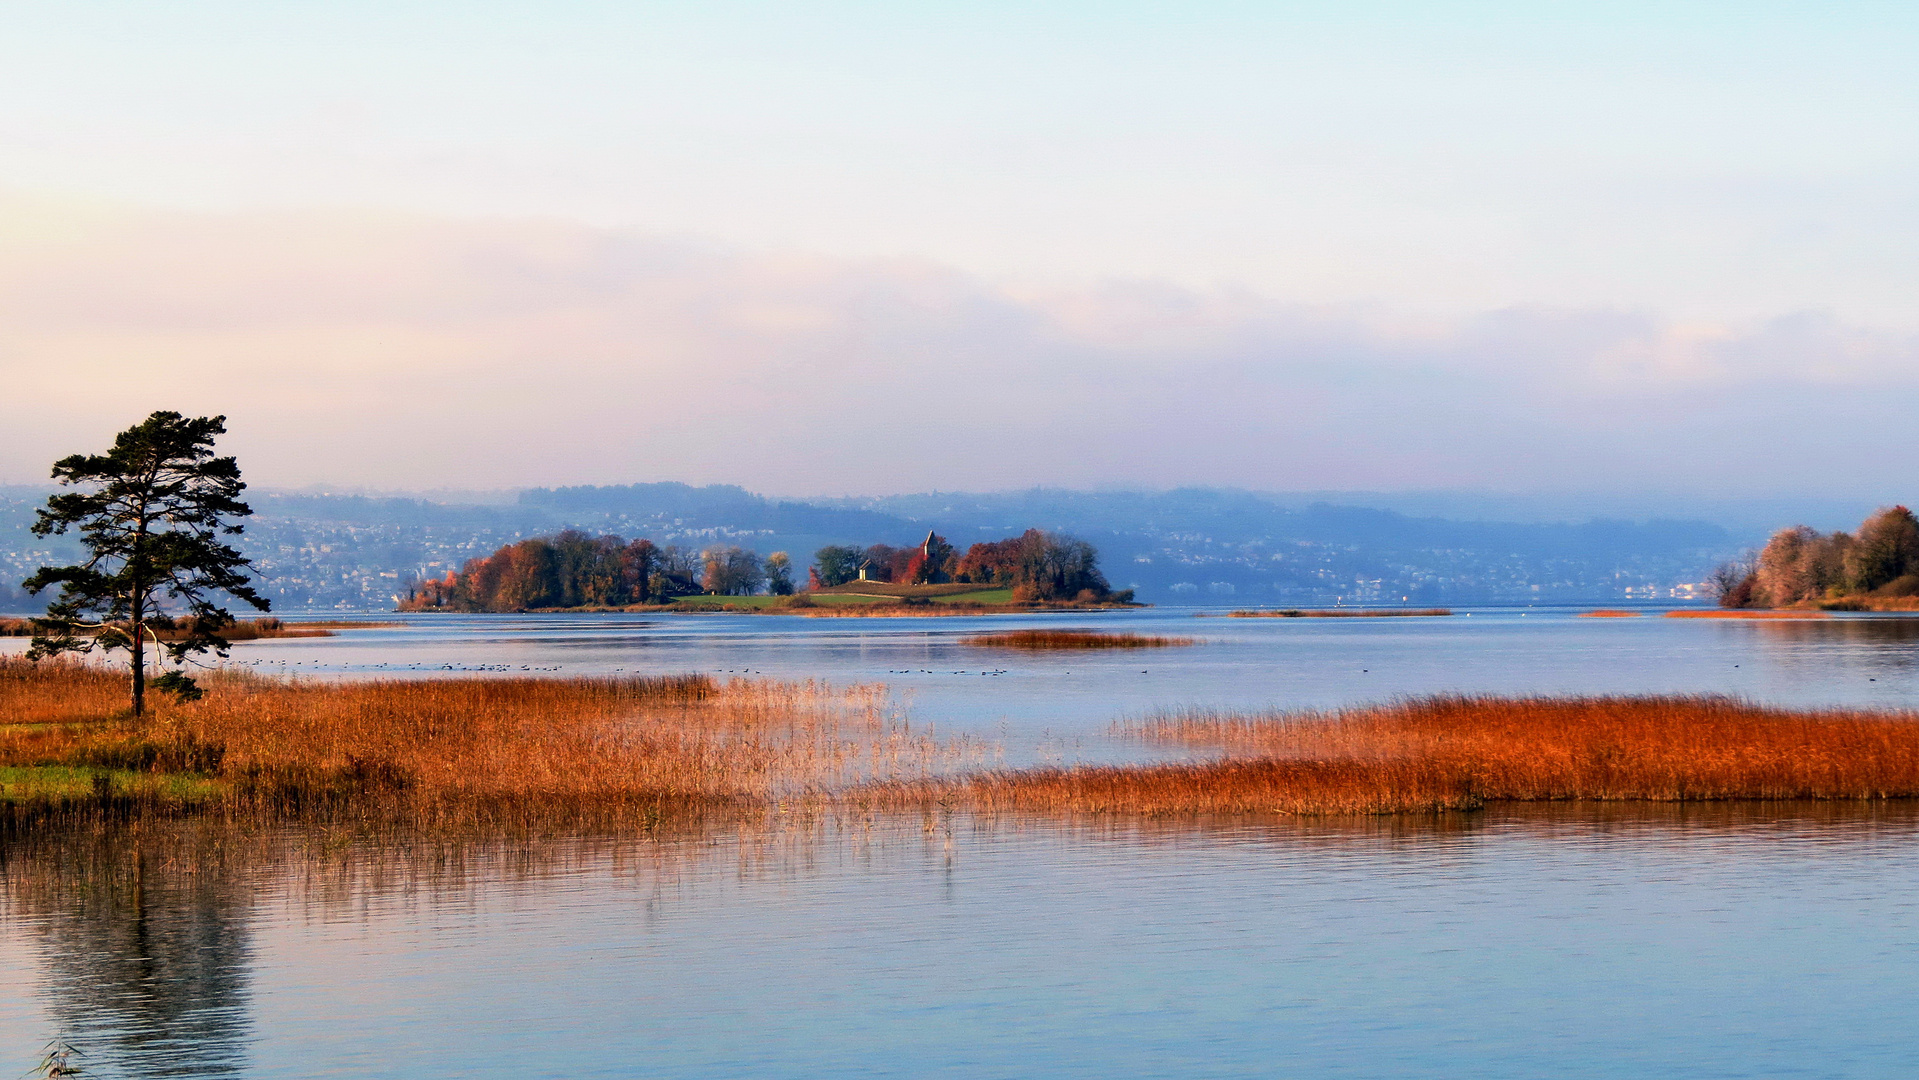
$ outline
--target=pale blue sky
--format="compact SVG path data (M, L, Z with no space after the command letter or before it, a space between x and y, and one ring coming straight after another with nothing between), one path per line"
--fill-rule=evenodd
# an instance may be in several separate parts
M919 351L860 363L962 365L981 345L941 330L951 313L912 283L943 276L1034 323L1021 363L1060 381L1091 353L1201 372L1232 340L1236 363L1280 365L1320 339L1275 326L1338 325L1348 341L1339 409L1362 415L1396 364L1436 373L1461 408L1516 369L1566 410L1602 391L1632 401L1817 400L1838 416L1851 395L1906 402L1915 395L1919 234L1919 7L1889 4L441 4L9 3L0 46L0 187L18 203L0 260L19 305L57 268L73 290L164 292L0 338L0 365L82 354L111 369L113 349L178 354L209 343L302 356L300 371L435 373L485 382L484 347L392 344L432 332L487 337L399 288L377 327L353 304L265 332L256 328L286 295L330 294L361 259L371 280L409 263L539 262L555 310L660 308L656 269L620 269L578 252L636 244L651 268L662 240L751 266L673 311L753 308L747 323L691 320L713 338L696 348L627 325L615 340L571 324L547 356L535 331L511 353L534 366L600 355L612 381L726 361L775 383L808 375L768 359L795 344L743 346L738 325L802 335L843 323L862 344L879 337L841 291L793 300L792 266L819 282L886 277ZM1250 416L1228 435L1246 446L1225 458L1083 470L1085 482L1511 486L1551 482L1501 471L1540 434L1506 427L1443 469L1385 428L1321 482L1255 461L1267 432ZM664 442L644 452L659 468L791 490L802 480L749 462L674 455ZM615 479L617 471L555 453L527 461L513 482ZM1005 429L1020 451L987 471L996 483L1026 480L1018 463L1047 457L1043 432ZM1525 348L1473 346L1479 328L1519 310L1530 322ZM0 477L24 478L50 448L36 438L0 448ZM243 411L279 408L266 381L245 394L183 395ZM890 475L882 487L960 486L935 462ZM1579 484L1713 483L1657 471L1584 475ZM389 343L379 359L312 346L328 335ZM393 481L473 484L453 461ZM341 462L333 479L377 480L381 458ZM266 237L283 227L307 237L276 261ZM794 461L836 452L795 430ZM160 282L170 261L227 268ZM1114 373L1098 391L1152 396ZM323 479L295 459L280 467L287 481ZM95 403L77 398L49 406L77 419ZM1150 346L1111 328L1151 322ZM1118 287L1130 298L1123 319L1102 299ZM1824 467L1801 453L1799 484ZM1732 447L1713 475L1737 473Z
M10 185L209 209L339 203L462 214L555 215L606 225L853 256L916 255L1000 278L1068 282L1137 275L1202 286L1229 282L1308 301L1374 300L1455 310L1522 302L1649 305L1682 317L1754 317L1814 306L1869 323L1911 323L1919 177L1919 9L1912 5L1032 4L12 4L0 52L0 173Z

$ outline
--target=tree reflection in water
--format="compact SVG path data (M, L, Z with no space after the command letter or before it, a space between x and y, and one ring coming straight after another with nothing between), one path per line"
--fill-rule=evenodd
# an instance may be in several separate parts
M1919 664L1919 616L1856 616L1825 619L1752 620L1725 620L1724 625L1752 635L1768 660L1790 670L1809 669L1816 663L1823 674L1837 664L1849 669L1877 669L1888 674L1906 672Z
M41 953L43 1006L58 1028L42 1037L61 1036L83 1051L87 1073L108 1076L235 1076L242 1073L248 1031L249 895L238 861L200 829L168 830L164 835L110 828L80 830L34 840L29 851L18 843L0 845L0 875L9 908Z

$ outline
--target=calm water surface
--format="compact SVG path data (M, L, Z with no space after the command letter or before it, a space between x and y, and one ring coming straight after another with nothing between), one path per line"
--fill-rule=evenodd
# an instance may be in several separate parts
M89 886L45 879L56 856L12 861L0 978L0 1061L24 1069L40 1039L59 1031L92 1052L101 1076L731 1076L1904 1077L1919 1058L1919 823L1909 811L1843 814L1775 809L1756 813L1485 814L1452 822L1158 831L1074 831L1039 825L909 822L671 843L607 842L406 854L297 852L221 865L207 851L249 843L211 835L185 844L148 840L137 889L130 851L92 849Z
M1919 1048L1919 811L1775 807L1494 812L1436 821L1078 829L1040 823L894 820L731 830L675 839L608 838L397 849L182 826L134 836L51 837L7 850L0 874L0 1073L26 1071L46 1038L66 1034L100 1076L791 1076L1910 1077ZM986 652L958 642L973 620L811 620L782 617L441 617L327 638L241 645L233 660L302 677L706 671L891 684L920 723L1002 739L1012 761L1134 754L1105 735L1113 718L1176 705L1321 707L1431 692L1731 693L1779 703L1910 707L1919 701L1919 621L1877 618L1781 623L1583 619L1537 608L1428 620L1228 620L1160 610L1106 618L995 619L1001 625L1088 625L1200 637L1203 645L1119 656Z

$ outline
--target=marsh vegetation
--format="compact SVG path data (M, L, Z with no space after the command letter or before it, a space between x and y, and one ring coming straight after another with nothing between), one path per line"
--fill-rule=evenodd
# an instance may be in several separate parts
M927 776L961 766L984 767L988 748L970 739L939 741L920 734L889 705L884 687L764 680L719 680L702 675L589 679L502 679L317 682L225 672L207 678L205 698L192 702L157 701L138 719L124 708L122 684L112 673L75 663L40 663L0 659L0 802L15 818L100 811L390 819L418 822L646 823L724 808L770 807L877 780Z
M1167 712L1122 725L1119 734L1159 748L1187 749L1213 758L1197 763L1044 769L874 786L861 794L876 806L954 805L985 812L1092 814L1394 814L1476 810L1492 803L1584 802L1863 801L1919 798L1919 717L1909 713L1783 710L1717 697L1526 698L1438 697L1381 706L1302 713Z
M1117 736L1178 760L1132 765L1004 770L993 743L935 738L901 714L885 687L707 676L318 681L218 672L199 702L158 701L139 719L125 709L122 683L112 672L79 663L0 660L0 803L15 824L65 815L196 813L244 817L553 829L594 823L646 828L708 814L875 808L1064 814L1372 814L1471 810L1492 803L1562 801L1878 800L1919 798L1919 717L1898 711L1777 709L1723 697L1429 698L1328 712L1163 711L1120 726Z

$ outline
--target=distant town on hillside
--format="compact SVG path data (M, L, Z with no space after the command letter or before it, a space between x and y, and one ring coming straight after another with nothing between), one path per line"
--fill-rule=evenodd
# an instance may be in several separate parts
M1442 604L1564 602L1693 596L1713 567L1762 541L1766 533L1697 520L1482 521L1225 489L1186 489L1154 493L1040 490L981 494L942 493L809 501L779 500L724 485L698 487L672 483L535 489L484 499L256 491L242 547L252 557L276 610L385 610L412 587L516 540L574 529L693 546L721 543L793 553L803 580L809 554L827 545L916 544L932 529L961 546L1037 528L1074 535L1095 544L1111 584L1154 604ZM16 587L36 566L72 556L57 539L36 539L27 530L46 491L15 486L0 490L0 609L19 611L37 606Z

